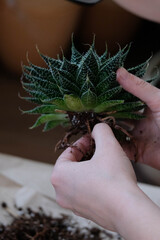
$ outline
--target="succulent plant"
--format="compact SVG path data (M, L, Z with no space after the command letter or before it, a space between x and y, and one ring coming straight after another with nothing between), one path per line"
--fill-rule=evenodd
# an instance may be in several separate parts
M99 122L106 122L110 124L113 129L120 119L133 119L138 120L145 116L139 113L140 109L144 108L144 103L134 96L123 89L116 80L116 72L118 68L123 66L132 44L127 45L123 48L119 48L118 52L113 56L109 56L107 48L102 55L98 55L95 49L95 40L89 47L88 52L81 54L76 48L72 39L71 56L70 61L64 57L55 59L44 55L39 52L40 55L45 62L47 66L46 68L39 67L29 62L29 66L23 66L23 74L22 85L25 91L31 96L23 97L23 99L39 104L33 110L23 111L23 113L34 114L40 114L40 116L31 128L44 124L44 131L47 131L57 126L57 125L70 126L68 136L74 133L82 132L83 133L90 132L95 124ZM144 74L147 68L149 59L137 66L128 69L129 72L141 78ZM150 79L146 81L151 81L154 79Z

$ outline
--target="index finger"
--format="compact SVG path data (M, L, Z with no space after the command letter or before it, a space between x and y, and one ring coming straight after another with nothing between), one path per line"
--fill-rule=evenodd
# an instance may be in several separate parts
M160 90L147 82L139 78L128 72L123 68L119 68L117 72L117 80L125 90L131 93L135 96L142 100L142 101L146 103L153 113L154 112L159 112L160 110Z

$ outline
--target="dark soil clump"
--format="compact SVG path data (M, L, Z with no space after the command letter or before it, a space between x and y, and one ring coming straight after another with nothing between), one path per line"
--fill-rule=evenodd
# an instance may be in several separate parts
M109 239L113 239L113 235L97 228L87 229L89 228L79 229L76 223L71 219L63 214L60 218L54 218L45 214L43 210L40 207L39 212L35 212L29 208L24 211L21 209L18 211L22 213L13 219L13 221L10 225L6 226L0 223L0 240L101 240L105 238ZM6 204L5 207L6 209Z

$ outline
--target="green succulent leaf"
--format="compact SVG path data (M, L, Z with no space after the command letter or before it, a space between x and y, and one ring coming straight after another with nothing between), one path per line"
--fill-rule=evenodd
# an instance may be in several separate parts
M117 87L116 87L106 91L106 92L101 94L101 95L98 96L98 102L97 100L98 104L104 103L103 102L111 99L115 97L115 95L121 92L122 88L123 87L119 86Z
M104 102L94 108L94 112L99 113L105 112L106 111L111 108L112 110L112 106L113 107L117 105L119 106L119 105L124 103L124 100L111 100Z
M60 86L64 89L62 90L66 90L64 91L69 94L74 94L72 93L79 95L80 90L76 84L72 81L71 80L64 77L60 76Z
M129 51L130 47L130 44L128 47L128 45L126 46L122 49L119 50L117 54L116 54L112 57L106 60L106 62L102 65L101 70L101 72L104 71L108 74L110 74L112 72L116 72L117 69L121 66L123 66L124 61Z
M42 92L37 90L38 91L34 90L33 90L26 88L23 86L24 90L32 96L36 98L41 100L42 102L43 100L43 99L47 98L47 95Z
M31 128L32 129L36 127L40 126L40 125L50 121L66 121L67 117L67 115L65 114L44 114L40 116L35 123Z
M34 97L23 97L19 95L20 98L28 102L39 104L42 104L44 102L40 101L42 100Z
M106 44L106 49L104 53L99 57L101 63L103 66L104 61L105 63L108 55L108 49Z
M120 67L123 67L124 65L124 63L129 53L132 43L129 43L131 44L127 44L122 50L122 53L120 61Z
M60 96L60 92L55 91L57 90L42 87L42 86L31 83L29 83L23 82L22 84L24 89L29 93L32 95L33 90L35 92L40 92L46 97L44 98L48 98L59 97Z
M31 65L29 66L25 66L24 64L23 69L25 73L26 70L29 74L30 75L41 78L41 79L45 79L45 80L53 82L54 81L52 77L51 72L50 73L49 69L43 68L32 64L32 63L28 63Z
M47 75L49 76L45 76L44 78L44 76L39 74L32 70L31 70L28 72L23 71L23 73L26 79L34 83L38 83L39 84L43 87L51 86L53 88L57 88L56 86L56 82L55 80L52 76L51 72ZM24 70L25 69L28 67L24 66ZM49 71L48 68L47 71ZM29 66L28 68L30 68Z
M85 92L89 90L89 89L95 93L96 93L96 89L91 80L90 80L88 75L87 74L86 80L82 86L80 91L81 95Z
M107 76L102 79L104 80L102 80L97 84L96 89L97 93L100 94L101 94L114 87L119 84L116 82L116 74L112 72L109 76L107 74Z
M56 121L50 121L46 123L43 129L44 132L48 131L56 127L65 123L68 123L66 121L62 121L58 120Z
M76 85L77 83L80 87L81 88L85 82L88 75L88 77L90 77L88 73L89 70L88 70L87 66L83 63L84 64L81 64L80 63L79 68L77 72L76 81Z
M82 94L81 98L82 102L86 109L93 109L96 105L97 101L97 97L96 94L89 89L87 91Z
M81 111L85 110L81 100L78 96L72 95L66 95L68 94L64 95L64 101L67 106L70 110L71 111L81 112Z
M145 118L145 116L140 114L129 112L119 112L111 114L113 117L120 119L128 119L139 120Z
M24 72L25 73L23 73L26 79L29 80L32 85L28 86L34 90L37 89L41 90L42 92L47 91L49 91L55 93L56 96L54 97L61 95L61 94L57 85L56 82L51 82L48 80L42 79L42 78L31 75ZM23 81L22 80L22 85L24 86L27 84Z
M76 49L74 43L73 38L72 36L72 40L71 55L71 63L76 64L77 64L81 61L82 57L82 53L81 55L80 52Z
M40 105L42 106L38 106L33 109L25 111L22 111L22 113L33 114L45 114L54 113L56 108L56 106L52 105Z
M69 109L66 104L64 100L64 99L59 98L56 98L52 99L52 105L53 103L56 107L57 105L57 109L64 110L68 111Z
M58 70L61 66L62 64L62 61L58 59L54 59L50 57L46 56L39 52L39 53L41 57L45 62L50 69L53 68L57 68Z
M34 83L27 82L21 81L23 87L26 88L34 90L36 90L36 87Z
M139 101L135 102L129 102L117 105L114 106L109 108L108 111L119 111L117 112L122 111L133 111L142 109L146 106L145 105L143 102Z
M130 93L125 91L123 88L122 91L115 96L119 99L122 99L126 101L124 102L135 102L139 100L139 99Z
M57 109L62 110L69 111L69 109L66 104L64 100L65 99L59 98L50 98L52 99L47 99L43 101L43 103L48 104L53 104L56 108Z
M93 49L93 46L91 46L87 53L83 56L82 60L83 64L84 62L86 66L89 66L87 67L91 70L89 71L94 75L92 76L96 76L98 72L99 68L99 67L96 54Z
M75 78L78 68L78 66L76 64L69 61L65 58L63 60L63 65L62 63L61 69L66 71L72 74L72 76L74 76Z
M144 75L147 69L149 62L151 58L151 57L148 59L146 59L148 60L134 67L128 69L128 72L133 73L131 74L138 76L136 77L142 78Z

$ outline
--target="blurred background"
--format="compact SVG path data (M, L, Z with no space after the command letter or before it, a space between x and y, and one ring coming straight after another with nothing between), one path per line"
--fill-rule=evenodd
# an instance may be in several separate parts
M0 104L1 108L0 117L0 152L10 154L44 162L53 163L59 154L54 152L54 147L57 142L64 134L64 130L59 127L47 133L43 133L41 127L30 131L29 128L37 117L28 115L22 115L19 108L24 110L31 109L33 105L22 100L18 97L18 93L23 96L25 96L20 83L21 71L21 64L26 62L26 56L27 52L31 62L40 66L44 65L36 50L36 44L41 52L52 57L56 57L60 53L62 48L66 57L70 55L71 34L74 33L75 44L79 51L83 52L86 48L86 43L91 43L93 38L94 33L96 36L96 49L99 54L105 50L105 43L107 43L110 53L113 54L118 50L118 42L122 47L128 43L133 42L131 51L128 60L128 66L134 66L152 55L154 56L160 49L160 25L140 18L124 10L120 7L110 0L104 0L98 4L93 6L84 6L75 4L69 1L63 0L1 0L0 3Z

